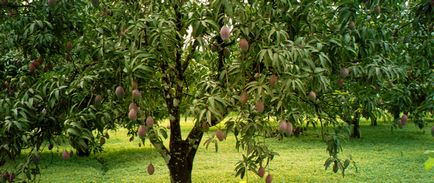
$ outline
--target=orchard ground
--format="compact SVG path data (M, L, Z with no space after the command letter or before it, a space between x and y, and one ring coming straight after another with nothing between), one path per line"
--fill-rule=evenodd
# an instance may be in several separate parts
M381 122L378 127L369 126L368 122L362 120L362 139L350 139L343 144L344 151L340 156L345 159L350 153L358 165L358 172L352 165L346 172L345 178L339 173L335 174L330 169L325 171L323 165L328 156L325 150L326 144L321 140L319 128L310 128L300 137L285 138L280 141L275 138L270 138L265 141L279 154L271 163L263 179L251 172L247 176L249 182L264 182L269 170L273 177L273 182L434 182L434 170L427 171L423 170L423 164L429 156L423 153L428 150L434 150L434 139L431 134L431 128L434 124L431 118L426 128L420 130L411 121L402 129L391 130L390 122ZM125 128L110 132L110 138L106 142L103 152L89 157L80 157L74 156L68 160L62 160L61 153L64 149L70 150L70 147L55 147L52 151L48 151L46 147L41 156L41 171L42 175L37 178L42 182L169 182L169 172L163 160L147 140L140 148L138 138L130 142ZM209 133L205 135L194 162L193 175L193 182L198 183L236 183L242 181L234 175L234 166L241 158L241 154L235 148L235 140L233 134L229 134L226 140L219 143L218 153L215 152L215 147L211 144L207 150L202 144L209 136L214 135L215 128L211 128ZM191 129L193 122L182 122L184 136ZM147 165L152 162L155 167L155 172L152 176L147 173Z

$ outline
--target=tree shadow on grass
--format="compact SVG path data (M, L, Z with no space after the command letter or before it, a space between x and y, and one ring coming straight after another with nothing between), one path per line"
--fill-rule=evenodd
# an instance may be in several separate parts
M75 151L73 156L65 161L62 157L62 151L58 150L46 151L40 153L41 160L40 161L39 166L41 170L65 167L72 170L81 168L85 167L87 168L100 169L103 164L109 168L116 168L130 165L135 163L139 163L154 161L162 161L160 156L153 148L147 147L143 147L141 148L115 149L109 150L94 154L94 153L87 157L81 157L77 156ZM27 159L27 153L22 153L18 158L12 161L8 161L6 165L1 168L11 169Z

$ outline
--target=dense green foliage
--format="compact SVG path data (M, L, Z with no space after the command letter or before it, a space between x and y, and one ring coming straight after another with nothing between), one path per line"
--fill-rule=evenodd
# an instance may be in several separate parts
M248 1L215 0L211 1L158 1L152 0L130 1L80 1L52 0L44 1L2 0L0 11L0 77L2 84L0 96L0 165L18 156L23 149L31 149L28 158L17 170L26 174L29 179L39 173L38 152L48 143L49 147L67 142L82 156L103 150L107 130L124 127L131 138L149 139L169 168L172 182L190 182L194 157L204 135L209 129L226 119L224 130L205 140L205 144L216 144L231 132L236 136L236 147L242 154L242 160L236 164L236 175L242 177L249 171L256 172L260 166L267 167L276 154L263 141L264 137L299 135L307 125L321 126L321 134L330 156L324 166L343 173L352 161L338 156L342 149L340 139L345 137L352 126L352 137L360 137L359 117L370 118L374 126L377 118L390 112L395 118L391 129L405 126L408 118L422 129L426 123L424 119L433 110L433 22L433 0L408 1L318 1L314 0ZM181 113L194 118L195 124L187 136L181 130ZM279 133L272 121L283 121ZM163 119L170 119L169 128L160 124ZM164 139L169 139L169 145L163 143ZM336 128L329 130L328 125Z

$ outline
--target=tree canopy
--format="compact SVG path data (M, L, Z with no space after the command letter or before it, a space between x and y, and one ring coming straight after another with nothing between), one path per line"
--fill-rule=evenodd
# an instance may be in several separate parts
M205 1L197 0L152 0L80 1L50 0L46 1L2 0L0 12L0 77L2 81L0 105L0 165L20 154L22 149L32 149L29 158L21 170L31 179L31 169L37 169L37 163L33 163L35 154L48 144L49 148L56 144L69 143L82 155L102 151L107 130L126 127L130 136L149 140L168 165L172 182L190 182L194 156L208 128L224 122L225 128L210 139L204 139L205 144L216 143L230 133L237 138L236 148L243 152L243 158L236 166L236 175L243 177L247 171L257 172L258 168L267 166L276 154L261 139L274 136L285 137L303 129L308 124L321 126L330 157L325 164L326 168L332 164L334 173L340 170L343 174L352 159L341 160L339 137L349 126L353 127L352 136L360 138L359 117L369 118L375 126L377 118L389 112L395 117L393 127L403 127L409 118L423 128L424 118L433 108L433 38L433 0L410 1L344 0L340 1L292 0L248 1L220 0ZM187 134L181 134L181 115L194 117L195 127ZM163 119L170 119L170 129L160 124ZM162 143L167 137L171 141L167 147ZM336 127L331 132L324 127Z

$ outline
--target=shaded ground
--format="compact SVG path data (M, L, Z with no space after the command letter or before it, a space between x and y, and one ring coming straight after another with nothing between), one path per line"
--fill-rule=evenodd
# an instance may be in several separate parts
M362 138L350 140L344 144L344 151L341 156L345 157L351 154L358 165L358 173L353 166L347 170L345 178L340 174L335 174L330 171L324 171L323 164L328 155L325 149L326 145L319 139L320 129L309 129L303 136L296 138L292 137L279 141L275 139L268 139L269 145L280 154L271 164L270 171L273 176L273 182L434 182L434 170L428 171L423 170L423 164L427 157L424 151L429 150L434 150L434 139L431 135L431 127L434 123L431 123L421 131L410 122L404 129L397 129L392 132L389 124L372 127L365 123L362 127ZM129 142L124 129L111 132L103 153L86 158L73 156L70 160L65 161L61 159L60 153L65 148L69 150L69 147L62 147L54 148L52 152L47 151L42 154L42 173L40 182L169 182L169 172L160 156L154 151L148 141L143 147L138 146L139 140ZM219 144L219 152L215 153L213 146L207 150L201 145L196 157L193 172L193 182L200 183L241 182L239 178L234 177L234 165L242 157L235 149L235 141L232 134L227 139ZM156 170L154 175L147 175L146 168L151 161L154 165ZM250 182L264 182L264 180L249 172L248 178ZM192 126L188 123L184 123L185 131Z

